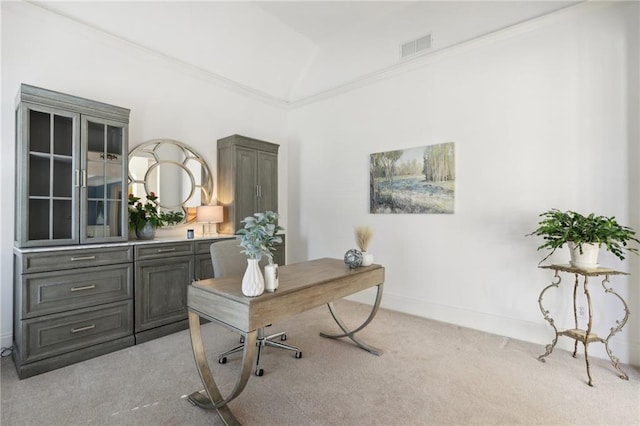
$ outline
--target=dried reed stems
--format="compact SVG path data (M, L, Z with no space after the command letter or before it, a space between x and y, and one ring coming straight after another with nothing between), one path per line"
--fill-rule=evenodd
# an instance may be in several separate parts
M367 226L356 226L355 229L356 240L357 244L361 251L366 252L371 239L373 235L373 232L371 228Z

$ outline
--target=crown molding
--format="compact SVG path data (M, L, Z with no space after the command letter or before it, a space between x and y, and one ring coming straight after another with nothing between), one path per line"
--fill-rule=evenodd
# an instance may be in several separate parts
M180 68L199 78L211 81L211 82L227 89L279 108L287 108L290 102L276 97L264 92L186 61L176 58L161 51L144 45L117 34L111 32L105 29L63 13L48 6L47 3L28 0L23 0L23 2L47 13L54 15L93 33L103 36L161 60Z
M425 67L446 57L462 53L466 51L514 37L540 28L579 13L585 13L611 6L615 2L596 1L586 0L579 3L527 20L445 47L424 52L411 58L404 59L397 63L354 79L349 82L306 96L288 101L289 109L294 109L330 98L409 72Z
M24 0L24 2L87 29L162 60L191 73L193 75L211 82L227 89L279 108L291 110L334 97L427 66L446 57L510 38L535 30L579 13L585 13L611 6L618 2L592 1L588 0L524 21L445 47L425 52L414 57L405 59L397 63L356 78L348 82L308 95L287 99L276 97L257 89L188 62L176 58L156 49L141 44L50 8L45 3L29 0Z

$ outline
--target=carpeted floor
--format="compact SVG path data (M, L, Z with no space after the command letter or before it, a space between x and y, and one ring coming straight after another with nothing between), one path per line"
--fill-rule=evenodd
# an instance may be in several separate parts
M587 386L583 353L576 360L567 352L557 348L543 364L536 359L545 349L541 346L381 309L376 318L360 335L363 341L383 349L385 353L379 357L367 353L347 341L335 341L318 337L320 331L338 332L326 307L321 307L274 326L269 331L287 330L288 343L301 347L303 358L295 359L291 352L268 348L263 363L265 374L261 377L252 376L244 392L229 405L239 420L245 425L456 425L469 424L492 425L640 425L640 368L622 365L630 377L629 382L619 379L609 361L591 358L591 370L595 388ZM150 425L221 425L216 414L191 406L184 397L202 386L192 356L188 330L24 380L18 380L11 358L3 358L1 365L1 426L24 425L99 425L103 424ZM232 357L226 365L218 365L216 354L236 344L239 336L215 324L206 324L202 330L214 375L225 394L233 386L240 363L239 356ZM341 300L337 306L348 325L356 325L367 317L369 306Z

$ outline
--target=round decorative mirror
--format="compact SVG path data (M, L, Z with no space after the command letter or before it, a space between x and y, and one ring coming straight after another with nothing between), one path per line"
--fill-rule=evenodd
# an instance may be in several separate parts
M213 191L213 177L204 159L191 148L183 143L169 139L156 139L144 143L134 148L129 154L129 193L146 201L147 194L155 193L160 210L168 212L182 210L185 219L180 223L188 223L195 220L195 210L197 206L210 204Z

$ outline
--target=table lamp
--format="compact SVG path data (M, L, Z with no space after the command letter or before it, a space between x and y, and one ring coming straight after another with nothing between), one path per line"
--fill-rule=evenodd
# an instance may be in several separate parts
M199 223L208 223L208 230L207 234L211 236L211 224L214 223L215 224L223 222L223 206L206 205L204 206L198 206L196 210L196 221ZM204 229L205 229L203 224L203 235L205 235ZM217 234L217 232L213 233L213 234Z

